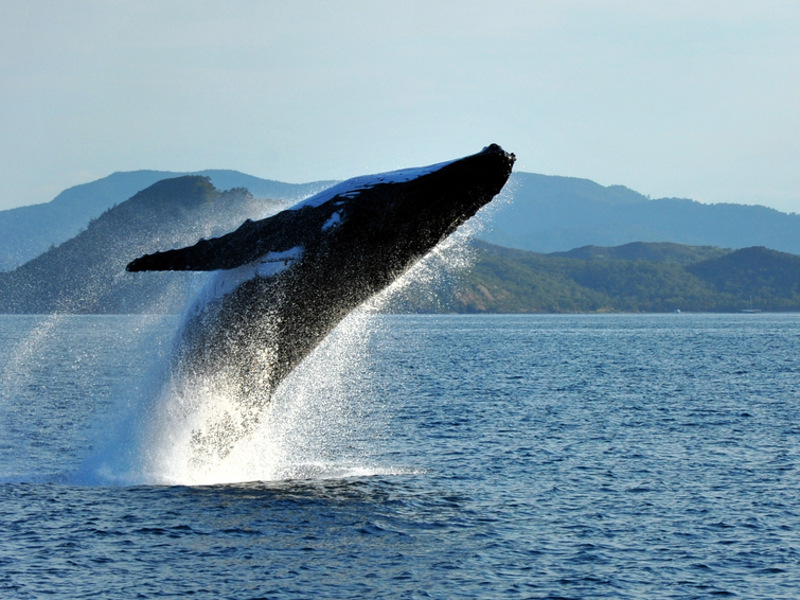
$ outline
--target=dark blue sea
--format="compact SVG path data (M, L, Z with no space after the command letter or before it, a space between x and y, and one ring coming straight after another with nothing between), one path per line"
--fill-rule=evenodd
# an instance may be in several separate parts
M225 437L218 427L236 408L210 395L176 401L162 385L164 368L178 321L175 317L0 316L0 598L576 598L800 598L800 315L384 316L362 312L348 321L289 379L249 432L230 439L224 457L192 444L193 431Z

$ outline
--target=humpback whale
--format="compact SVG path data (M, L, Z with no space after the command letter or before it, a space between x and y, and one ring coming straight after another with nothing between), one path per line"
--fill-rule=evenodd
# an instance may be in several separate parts
M516 158L494 143L475 155L435 165L349 179L264 220L248 220L234 231L215 239L201 240L191 247L158 252L137 258L127 265L127 271L175 270L216 271L187 313L176 349L174 368L189 377L201 377L231 390L252 408L252 415L267 402L278 385L349 312L385 288L502 191Z

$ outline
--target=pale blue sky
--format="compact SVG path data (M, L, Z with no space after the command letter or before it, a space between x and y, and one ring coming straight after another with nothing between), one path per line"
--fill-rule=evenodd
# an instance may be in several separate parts
M88 1L0 0L0 208L48 201L64 188L121 171L149 168L182 171L230 167L256 176L293 182L330 179L438 162L475 152L493 141L518 154L517 170L590 178L604 185L623 184L652 197L677 196L712 202L764 204L800 213L800 2L794 0L658 1L370 0L214 1L124 0Z

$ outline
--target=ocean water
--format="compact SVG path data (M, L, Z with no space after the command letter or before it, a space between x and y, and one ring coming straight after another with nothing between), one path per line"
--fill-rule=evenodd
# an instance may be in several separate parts
M178 320L171 317L0 317L0 598L591 598L798 598L800 587L800 315L390 316L362 313L349 320L284 386L251 435L235 441L225 458L201 456L191 450L192 411L213 413L225 399L200 398L188 409L165 394L161 376Z

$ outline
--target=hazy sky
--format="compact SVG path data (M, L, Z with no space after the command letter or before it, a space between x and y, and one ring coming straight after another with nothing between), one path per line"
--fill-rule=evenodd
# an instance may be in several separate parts
M755 0L547 0L362 0L209 1L131 0L0 0L0 208L48 201L65 188L121 171L141 169L188 170L231 168L265 178L294 182L330 179L438 162L472 153L495 141L518 155L517 170L589 178L604 185L622 184L651 196L690 197L701 201L764 204L800 213L800 1Z

